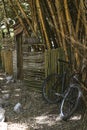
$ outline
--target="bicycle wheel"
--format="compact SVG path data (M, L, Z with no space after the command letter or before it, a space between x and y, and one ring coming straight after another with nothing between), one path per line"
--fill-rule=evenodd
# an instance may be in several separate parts
M81 94L80 85L78 84L73 84L68 90L68 91L65 95L63 100L61 104L61 109L60 110L61 112L60 113L61 119L66 120L70 118L77 108L79 101L80 98L82 93Z
M42 85L42 95L45 100L49 103L57 103L60 99L60 95L58 98L58 93L61 93L62 80L61 76L60 76L57 74L51 74L53 75L49 75L44 81Z

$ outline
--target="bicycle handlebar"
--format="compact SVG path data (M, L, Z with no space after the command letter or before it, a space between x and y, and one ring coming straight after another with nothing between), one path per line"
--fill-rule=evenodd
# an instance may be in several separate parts
M61 59L58 59L58 61L64 63L71 64L71 62L69 61L65 61Z

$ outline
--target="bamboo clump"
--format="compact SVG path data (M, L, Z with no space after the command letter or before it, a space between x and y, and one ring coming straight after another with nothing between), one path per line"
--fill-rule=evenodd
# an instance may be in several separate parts
M84 0L62 0L52 0L54 1L46 0L27 0L26 2L29 6L26 12L25 9L24 9L21 2L16 0L17 1L13 2L10 0L9 0L9 4L11 7L11 8L17 17L18 20L23 27L24 31L25 31L27 36L30 37L34 36L40 39L41 44L44 44L46 49L50 51L51 49L55 49L60 47L63 48L66 61L67 60L71 60L73 63L74 68L79 68L79 67L82 63L83 58L85 58L87 59L87 26L87 9L86 9L84 4Z

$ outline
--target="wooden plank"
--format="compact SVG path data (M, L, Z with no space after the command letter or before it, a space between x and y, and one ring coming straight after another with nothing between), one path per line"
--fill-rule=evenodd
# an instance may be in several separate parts
M51 49L53 50L49 50L45 52L45 70L46 76L50 74L55 72L56 74L57 72L57 63L58 55L59 51L58 53L59 49Z
M5 68L5 72L9 74L10 75L14 74L13 73L13 68L12 55L12 51L8 50L4 50L4 58Z

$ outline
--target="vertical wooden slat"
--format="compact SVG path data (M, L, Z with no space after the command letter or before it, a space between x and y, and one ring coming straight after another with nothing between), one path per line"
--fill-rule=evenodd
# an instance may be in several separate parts
M12 51L6 50L4 50L4 59L5 71L7 73L10 75L14 74L13 73L13 66L12 55Z
M54 73L58 73L58 70L61 68L59 63L59 66L58 63L57 59L58 61L58 57L62 59L65 59L63 58L64 54L64 51L62 49L58 48L57 49L47 50L45 52L45 75L46 77L51 74ZM62 55L62 53L63 53L63 54Z

